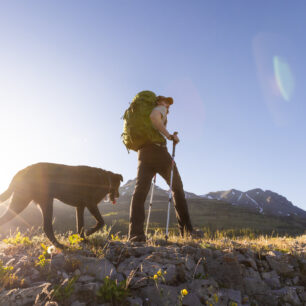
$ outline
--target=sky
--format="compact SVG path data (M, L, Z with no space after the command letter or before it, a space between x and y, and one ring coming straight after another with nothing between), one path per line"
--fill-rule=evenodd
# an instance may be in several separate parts
M186 191L202 194L234 188L243 191L256 188L274 191L284 196L295 205L306 210L306 138L306 92L305 87L306 55L306 1L246 1L240 0L224 1L145 1L141 0L119 1L33 1L0 1L0 192L4 191L17 171L31 164L44 161L72 165L89 165L122 174L125 182L136 177L137 165L137 153L128 153L121 140L123 125L122 115L135 95L142 90L150 90L159 95L171 96L175 100L167 120L169 132L179 131L180 141L176 149L176 160ZM166 188L162 178L158 176L157 185Z

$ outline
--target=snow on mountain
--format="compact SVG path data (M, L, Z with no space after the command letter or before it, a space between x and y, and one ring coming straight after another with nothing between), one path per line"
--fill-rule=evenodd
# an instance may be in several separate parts
M220 200L230 203L233 205L238 205L244 207L249 208L263 214L270 214L282 216L289 216L293 214L302 217L306 217L306 212L303 210L295 206L289 201L284 197L276 193L269 190L264 190L257 188L243 192L233 189L226 191L211 192L205 195L206 198Z

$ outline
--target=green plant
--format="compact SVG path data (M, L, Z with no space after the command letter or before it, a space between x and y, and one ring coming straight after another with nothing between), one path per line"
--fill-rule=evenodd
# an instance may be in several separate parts
M183 305L183 299L187 294L188 296L188 292L187 289L183 289L180 291L179 300L179 304L180 306Z
M29 237L20 235L22 234L20 232L19 230L18 233L14 236L16 237L10 237L6 239L3 239L3 243L4 242L8 244L17 245L23 244L21 245L31 245L32 243L32 242L29 238Z
M80 244L84 239L78 234L73 234L68 237L69 242L71 247L76 248L80 248Z
M99 300L103 302L109 302L113 305L119 305L121 304L117 304L121 302L128 296L129 292L125 280L118 283L117 280L112 280L107 275L103 281L103 284L98 290L96 294Z
M39 268L44 268L48 265L50 264L51 260L49 259L50 257L51 252L49 251L51 247L48 248L45 244L41 243L41 246L43 250L42 254L38 256L38 260L35 263L35 265L41 267Z
M153 279L157 290L162 300L165 298L163 288L160 288L159 286L160 281L161 282L165 283L165 279L164 275L168 274L167 273L167 271L164 271L164 272L160 269L159 269L156 274L149 278Z
M118 234L113 235L112 233L111 235L111 240L116 241L120 241L120 238Z
M19 287L23 285L24 280L20 280L13 272L12 274L13 268L14 270L13 266L4 266L2 261L0 259L0 283L1 287L7 288L12 288L15 286L19 286Z
M74 292L75 284L78 278L78 276L75 276L69 279L68 278L63 281L60 285L55 285L53 289L54 290L52 294L52 299L54 299L59 302L65 302L71 295Z
M207 276L204 274L200 273L196 273L194 276L194 279L207 279Z

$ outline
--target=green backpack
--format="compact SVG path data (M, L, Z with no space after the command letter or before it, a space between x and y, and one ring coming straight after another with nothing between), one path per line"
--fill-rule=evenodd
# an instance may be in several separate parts
M166 141L162 135L154 128L151 122L150 115L153 109L153 108L157 106L156 99L156 95L151 91L142 91L135 96L129 107L125 112L123 116L124 123L123 132L121 136L124 144L128 150L132 150L137 151L142 147L147 144L154 143L166 143Z

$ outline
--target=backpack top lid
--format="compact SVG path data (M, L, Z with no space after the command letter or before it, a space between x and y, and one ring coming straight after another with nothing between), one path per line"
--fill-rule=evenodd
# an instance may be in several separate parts
M141 99L152 102L152 103L156 103L156 100L157 98L154 92L147 90L139 92L134 98L133 97L132 103L136 102L140 99Z

